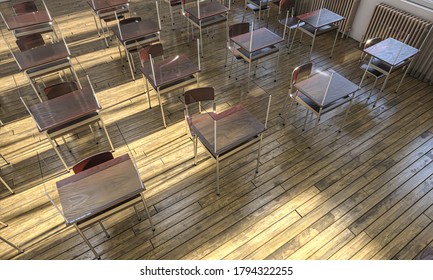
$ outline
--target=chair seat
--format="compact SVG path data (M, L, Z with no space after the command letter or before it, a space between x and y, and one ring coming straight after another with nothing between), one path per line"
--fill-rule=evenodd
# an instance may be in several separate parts
M77 119L73 121L68 122L62 125L52 129L47 130L47 132L48 134L52 134L66 128L70 126L72 126L86 120L96 116L99 114L96 112L90 114Z
M215 15L217 16L206 18L201 20L201 26L203 27L207 27L223 22L227 21L227 19L225 16L221 15ZM188 13L186 13L186 17L187 16L189 20L193 21L196 25L200 25L200 20L193 16L189 16L191 15Z
M140 40L135 40L126 42L126 47L128 52L133 52L138 51L138 47L143 47L149 45L150 45L159 41L159 37L155 34L151 34L151 35L146 36L139 39Z
M70 67L70 63L69 59L63 59L58 61L57 61L46 64L26 70L26 73L30 76L34 76L31 74L34 74L51 68L56 69L52 71L55 71L68 68ZM57 67L60 67L60 69L57 69Z
M295 17L288 17L286 21L286 18L279 20L279 23L283 25L287 26L287 28L292 29L297 28L298 24L298 19ZM299 22L299 25L300 27L305 25L305 23L303 22Z
M171 5L172 7L175 6L181 5L182 1L181 3L181 0L169 0L170 7Z
M43 23L45 24L40 24L33 26L22 28L17 29L13 31L14 35L16 38L21 37L26 35L35 34L41 34L51 32L53 31L53 29L52 25L48 23Z
M116 19L115 15L108 15L104 16L99 17L106 22L108 22L115 21ZM124 15L120 14L118 14L117 19L120 20L125 18Z
M297 98L301 99L303 103L304 103L313 110L317 113L319 113L321 107L319 106L315 103L309 98L298 91L297 94ZM329 111L333 109L350 100L348 95L348 97L347 98L343 98L335 101L322 107L322 113ZM295 100L296 103L299 100Z
M338 26L336 25L328 25L321 27L317 29L316 37L317 36L318 36L326 33L338 28ZM306 24L305 24L300 28L314 35L316 29L310 25Z
M278 52L278 48L274 46L272 46L270 47L264 48L259 50L252 53L251 57L251 61L255 61L265 56ZM249 52L242 48L239 48L238 50L240 54L241 54L246 57L249 57Z
M370 66L369 68L368 64L363 64L359 67L364 71L366 71L366 69L369 73L377 78L380 78L384 76L385 75L381 72Z
M247 3L247 8L255 12L259 12L261 9L261 11L265 11L270 9L270 6L266 5L262 5L260 8L260 4L255 5L250 3L248 5Z
M192 75L189 76L184 78L176 81L172 83L167 84L160 87L159 86L159 91L161 91L169 89L173 87L175 87L180 84L191 80L191 83L195 83L196 81L196 77Z
M247 126L250 130L248 134L246 134L232 142L230 144L220 148L215 152L215 147L207 141L206 137L201 137L198 135L200 141L209 153L215 158L219 155L221 157L256 139L259 140L259 135L266 130L265 126L252 116L248 121L248 125ZM210 128L212 131L214 128L214 122L224 118L231 115L236 115L240 113L243 113L247 110L241 105L237 105L221 113L205 113L199 116L198 118L194 117L194 124L201 127L202 129L206 127ZM192 135L198 134L192 128L191 131ZM189 120L187 124L192 125Z

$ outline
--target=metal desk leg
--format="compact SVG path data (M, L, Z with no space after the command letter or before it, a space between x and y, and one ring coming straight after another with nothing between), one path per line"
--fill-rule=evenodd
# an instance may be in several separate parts
M89 241L85 236L83 233L75 223L74 226L75 227L77 231L81 236L94 254L97 259L100 259L100 256L96 251Z
M18 250L19 254L20 253L24 252L21 248L10 242L6 239L0 236L0 240L1 240L17 250Z
M334 49L335 47L336 42L338 35L338 31L337 29L336 34L333 45L330 56L330 58L332 58Z
M4 180L1 176L0 179L0 180L13 195L15 193Z
M66 163L62 157L55 144L51 138L48 134L48 132L46 135L54 149L60 159L62 163L65 167L66 170L69 171L69 168Z

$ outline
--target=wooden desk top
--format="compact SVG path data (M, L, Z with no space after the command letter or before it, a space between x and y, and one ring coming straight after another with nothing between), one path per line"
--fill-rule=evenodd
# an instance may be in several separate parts
M383 61L392 66L395 66L417 54L419 50L402 42L392 38L387 39L382 41L364 50L367 53Z
M312 76L307 79L295 84L296 89L313 101L317 106L321 107L325 107L330 104L344 97L345 97L358 90L358 86L356 85L339 74L335 72L320 72Z
M241 47L249 52L254 52L267 47L275 45L283 41L283 38L266 28L261 28L253 31L251 50L250 48L251 32L245 33L231 38L232 41Z
M123 25L120 26L121 30L121 35L117 25L112 28L113 32L119 40L123 43L127 41L136 40L152 34L154 34L160 31L158 24L151 20L146 19L138 22L134 22Z
M141 69L147 80L151 83L154 88L159 87L176 82L199 72L200 71L197 65L190 60L187 56L183 55L179 55L171 58L165 59L163 61L159 61L154 64L155 78L153 77L150 63L146 63Z
M144 191L143 185L133 162L127 154L121 156L81 172L56 183L60 201L67 225L78 223L96 215L100 214L114 206L127 201Z
M27 50L23 52L14 52L15 57L19 67L22 70L26 70L52 62L67 58L70 56L66 47L63 41L52 44L49 44L35 48Z
M229 11L227 7L219 3L215 2L211 2L209 3L200 4L199 6L200 10L200 17L198 14L198 7L196 6L189 8L185 9L185 12L191 16L195 17L196 19L200 20L208 18L225 13Z
M129 0L87 0L87 2L91 8L95 11L99 11L105 9L120 6L129 3Z
M196 133L200 140L214 156L223 154L232 150L253 139L265 130L264 126L260 121L241 105L237 105L229 109L219 113L204 113L191 116L191 123L193 131ZM215 139L215 131L216 133L216 142Z
M52 22L52 19L51 19L46 11L38 11L36 12L26 13L18 15L11 16L5 18L5 22L8 29L9 30L13 30L36 25Z
M86 116L93 113L97 112L100 108L96 99L91 89L89 88L83 88L53 99L48 100L44 102L33 105L29 108L38 126L40 131L46 131L55 128Z
M337 14L325 8L324 8L304 14L297 16L298 19L310 25L316 29L345 19L344 17Z

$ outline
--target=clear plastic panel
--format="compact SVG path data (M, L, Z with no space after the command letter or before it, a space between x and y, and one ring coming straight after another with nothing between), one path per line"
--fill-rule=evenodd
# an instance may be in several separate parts
M225 12L231 8L231 1L223 0L218 1L204 0L182 0L182 9L192 16L198 19L202 19L207 18L221 14Z
M197 135L199 139L214 156L222 155L235 149L250 141L254 140L260 133L264 132L266 128L271 97L272 96L265 94L254 97L240 98L238 102L232 103L224 102L224 98L214 107L211 101L203 101L199 103L197 99L195 110L190 108L194 105L190 105L188 111L190 117L189 121L193 133ZM199 111L201 106L201 114Z

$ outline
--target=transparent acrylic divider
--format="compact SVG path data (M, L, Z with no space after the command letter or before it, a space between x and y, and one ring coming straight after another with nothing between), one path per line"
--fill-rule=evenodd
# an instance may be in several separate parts
M410 34L408 34L405 39L403 44L400 44L400 47L398 51L396 57L395 55L393 65L397 65L399 62L399 58L402 52L406 46L407 43L410 37Z
M39 152L37 154L38 163L38 167L40 174L40 180L41 190L46 197L64 220L63 211L60 202L59 196L57 190L56 182L68 177L74 173L65 171L65 169L55 153ZM46 149L53 149L50 145Z
M189 121L192 129L202 143L215 156L224 154L231 151L244 144L257 138L266 128L270 106L271 96L266 93L256 97L251 96L234 104L230 102L225 102L223 97L217 104L215 112L212 101L201 101L201 106L197 106L198 100L197 96L195 111L190 109L194 105L190 105L188 109Z

